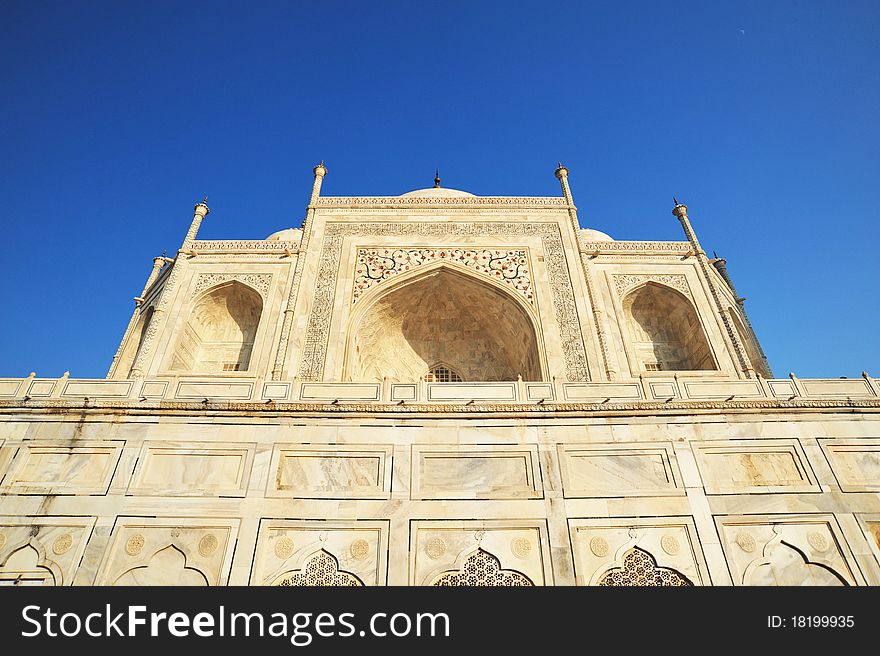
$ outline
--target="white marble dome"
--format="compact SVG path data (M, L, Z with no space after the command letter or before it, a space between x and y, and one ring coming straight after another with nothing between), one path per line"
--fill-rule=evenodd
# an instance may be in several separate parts
M582 229L580 232L584 241L587 242L592 242L615 241L612 237L605 233L594 229Z
M286 241L299 242L302 235L302 230L295 228L289 228L274 233L268 236L264 241Z
M474 194L459 190L440 187L420 189L401 194L401 197L419 197L438 198L461 197L473 197Z

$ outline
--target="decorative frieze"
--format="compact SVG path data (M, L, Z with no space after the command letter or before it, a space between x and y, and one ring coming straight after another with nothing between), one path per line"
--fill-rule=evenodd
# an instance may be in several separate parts
M691 299L691 293L685 275L679 274L624 274L622 275L613 275L614 286L619 297L623 297L629 290L646 282L655 282L675 289Z
M355 276L353 284L352 303L356 303L365 292L379 284L399 274L432 262L448 262L476 271L510 287L530 303L534 303L527 249L469 249L436 247L432 248L399 248L395 249L369 248L357 249Z
M196 283L191 296L194 297L206 290L226 282L234 281L238 281L251 287L260 293L264 300L268 294L273 274L218 274L199 274L196 280Z
M688 242L656 241L601 241L597 242L583 241L581 238L580 243L583 250L588 253L627 253L631 252L646 253L669 253L684 254L693 249Z
M475 196L445 197L393 196L379 197L323 197L316 200L315 205L319 207L379 207L450 206L470 208L493 207L552 208L566 207L565 199L561 197L479 197Z
M207 240L205 241L196 241L191 245L191 250L196 253L224 253L228 252L265 253L288 253L299 252L299 243L291 241L238 240Z

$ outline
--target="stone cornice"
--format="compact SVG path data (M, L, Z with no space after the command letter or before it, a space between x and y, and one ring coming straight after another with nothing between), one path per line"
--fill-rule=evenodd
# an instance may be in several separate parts
M562 209L567 207L565 199L561 197L482 197L474 196L441 198L429 197L367 196L369 197L322 197L317 200L314 207L321 208L401 208L424 207L485 208Z
M656 254L687 254L693 247L687 242L647 241L603 241L593 242L580 240L580 245L583 252L590 254L607 254L611 255L623 253Z
M397 404L353 402L326 403L248 402L137 401L66 400L62 399L40 400L0 400L0 416L22 412L48 415L74 413L150 415L200 415L213 416L219 413L231 415L254 414L262 416L315 415L331 417L343 415L390 416L410 416L420 418L438 418L442 415L497 418L503 416L547 418L586 416L654 416L665 415L766 412L783 413L792 411L809 412L839 411L873 413L880 412L880 399L810 399L701 400L612 402L604 403L452 403L448 404L432 403Z
M290 241L241 240L207 240L205 241L195 241L192 245L192 252L196 254L209 253L269 253L273 254L286 253L298 253L300 244Z

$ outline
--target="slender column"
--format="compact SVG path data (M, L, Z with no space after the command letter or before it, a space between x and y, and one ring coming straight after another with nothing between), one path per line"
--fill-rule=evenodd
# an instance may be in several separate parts
M741 368L747 378L754 378L754 370L750 362L727 309L721 298L709 269L710 265L705 252L702 248L692 227L687 214L687 207L674 199L675 205L671 213L679 219L684 232L694 251L701 271L715 303L718 311L735 351Z
M144 377L144 370L150 356L155 339L165 327L167 306L179 280L187 260L180 255L190 250L197 234L202 221L210 211L206 203L207 197L203 201L195 205L193 220L176 257L170 261L170 273L155 305L152 317L146 329L142 344L132 366L129 377L137 379Z
M202 221L210 211L206 203L207 195L205 199L194 207L194 216L189 229L184 239L181 250L186 251L190 250L192 244L195 240Z
M716 257L710 262L725 281L735 298L746 328L753 342L757 349L761 362L763 370L768 377L772 378L772 371L769 365L769 362L758 339L744 306L745 298L739 295L728 272L725 259Z
M116 367L119 359L134 327L141 313L141 309L147 293L158 277L165 263L173 261L163 256L153 257L153 267L150 273L140 296L134 298L135 303L135 307L122 339L115 355L114 355L109 369L106 378L110 378L114 376Z
M596 302L591 265L586 261L581 252L579 231L580 227L577 214L568 180L568 169L559 162L554 175L559 179L563 195L566 202L578 256L584 275L590 305L593 316L599 349L605 374L609 380L616 379L616 372L610 365L606 335L602 323L602 311Z
M271 375L273 381L281 380L293 322L296 303L305 260L308 252L308 246L311 233L312 223L323 180L327 170L323 161L313 168L314 180L306 216L303 221L303 235L295 266L289 294L284 312L282 328L276 353L275 363Z

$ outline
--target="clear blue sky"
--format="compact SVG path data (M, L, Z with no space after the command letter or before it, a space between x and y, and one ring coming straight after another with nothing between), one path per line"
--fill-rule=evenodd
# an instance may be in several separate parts
M724 256L776 374L818 377L880 375L878 241L880 214L880 11L879 2L332 2L4 2L0 3L0 203L4 264L0 287L0 376L50 376L103 377L155 255L177 249L189 224L194 203L208 193L211 210L200 237L258 239L301 222L311 183L311 167L323 157L329 168L323 193L392 195L429 185L439 165L445 185L484 195L558 195L555 161L566 163L582 223L623 239L683 239L671 210L673 193L686 203L704 248Z

